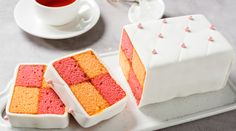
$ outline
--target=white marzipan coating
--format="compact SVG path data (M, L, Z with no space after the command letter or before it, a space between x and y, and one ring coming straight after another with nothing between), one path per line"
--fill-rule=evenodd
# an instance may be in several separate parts
M170 18L164 20L152 21L141 23L143 28L144 29L138 28L138 24L131 24L124 27L133 45L146 69L146 76L142 96L139 107L149 104L166 101L176 97L182 97L198 93L201 93L218 90L224 87L229 76L234 57L233 49L227 41L211 24L203 15L193 15L191 16L185 16ZM151 53L155 49L156 53ZM161 34L163 38L158 37Z

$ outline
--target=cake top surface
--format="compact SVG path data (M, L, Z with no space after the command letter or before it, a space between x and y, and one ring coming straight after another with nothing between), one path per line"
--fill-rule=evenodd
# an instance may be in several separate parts
M128 34L131 41L138 54L145 66L151 68L157 66L161 66L192 59L206 56L213 54L226 52L228 51L233 52L232 48L225 38L216 30L215 26L210 23L203 15L193 15L189 16L185 16L163 19L155 21L152 21L127 25L124 28Z

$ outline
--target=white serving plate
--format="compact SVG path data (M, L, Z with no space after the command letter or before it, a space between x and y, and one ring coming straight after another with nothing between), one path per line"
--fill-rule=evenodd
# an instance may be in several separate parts
M100 55L106 65L113 70L110 71L114 74L115 79L119 81L127 92L130 97L128 100L128 104L124 111L112 118L108 120L102 122L92 127L88 128L83 128L77 124L75 120L71 119L69 127L61 130L70 131L74 130L87 131L99 131L110 130L110 129L119 131L128 130L153 130L160 129L184 123L207 117L236 109L236 97L235 86L229 81L226 87L218 91L201 94L198 94L182 98L176 98L169 101L164 102L157 104L149 105L141 108L141 112L135 105L134 99L132 96L127 83L118 65L118 52L113 52ZM17 128L11 128L8 123L1 116L0 121L0 130L9 131L13 131L20 130ZM0 102L1 100L0 109L1 113L3 112L5 107L8 93L7 89L0 93ZM38 131L37 128L33 130Z

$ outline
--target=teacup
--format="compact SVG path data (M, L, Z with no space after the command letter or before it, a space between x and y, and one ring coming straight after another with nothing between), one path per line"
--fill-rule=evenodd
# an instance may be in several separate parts
M38 18L44 23L49 25L58 26L66 24L70 22L76 18L78 14L80 8L86 4L86 0L32 0L34 1L35 11Z

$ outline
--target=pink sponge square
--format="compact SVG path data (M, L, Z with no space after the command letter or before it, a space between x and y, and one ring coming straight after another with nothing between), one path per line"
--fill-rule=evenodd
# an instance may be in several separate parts
M142 88L134 72L132 68L131 67L129 74L128 82L129 84L133 94L136 100L136 103L139 104L142 94Z
M87 80L87 78L85 74L80 68L76 62L72 57L67 57L69 58L65 58L61 60L54 62L53 65L59 74L65 82L69 85L73 85L78 84L83 81Z
M122 88L113 80L111 76L107 73L108 74L103 74L98 76L93 79L92 78L92 83L99 92L110 105L112 105L123 98L126 95Z
M121 47L129 61L131 62L132 57L133 47L130 39L126 31L124 29L123 31L122 38L121 42L122 40Z
M39 100L39 104L38 113L41 114L64 114L65 110L65 106L64 105L56 93L50 88L41 88L40 91Z
M41 87L43 79L44 71L45 66L43 65L20 65L18 69L18 71L16 81L16 86L20 86L33 87Z

